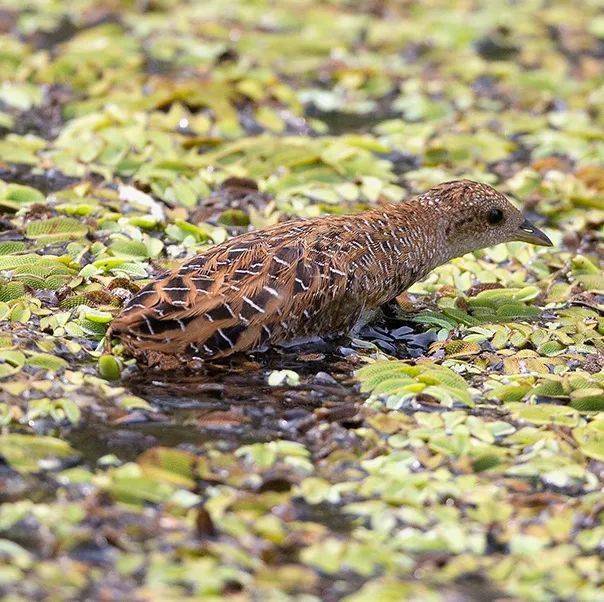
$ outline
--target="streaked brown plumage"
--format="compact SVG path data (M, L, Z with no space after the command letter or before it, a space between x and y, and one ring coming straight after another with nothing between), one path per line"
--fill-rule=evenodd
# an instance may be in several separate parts
M191 259L179 269L145 287L131 300L111 326L111 332L121 338L127 350L137 357L151 353L214 358L308 337L348 332L362 315L391 300L438 265L472 250L510 240L523 240L537 244L551 244L545 235L527 222L505 197L489 186L464 180L442 184L411 200L385 206L352 216L331 216L308 220L297 220L238 236Z

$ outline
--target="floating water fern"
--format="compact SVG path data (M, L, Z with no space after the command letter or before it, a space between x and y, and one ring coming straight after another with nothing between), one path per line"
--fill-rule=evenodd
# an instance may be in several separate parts
M54 256L42 256L35 254L28 254L24 255L8 255L0 258L0 271L10 271L14 280L35 289L46 289L55 290L64 285L77 274L76 266L72 265L69 258L64 259Z
M25 243L21 241L5 241L0 243L0 256L7 255L24 251L26 247Z
M599 293L604 293L604 276L600 268L586 257L579 255L572 259L571 264L571 271L574 278L587 291Z
M587 425L574 428L572 432L573 436L579 445L581 450L584 454L601 462L604 462L604 420L595 420Z
M604 411L604 373L590 374L586 372L578 371L573 373L560 376L550 375L543 377L535 384L528 382L501 385L494 388L488 394L488 398L501 400L507 404L527 400L532 397L562 401L566 400L572 408L581 411Z
M45 199L44 195L33 187L12 183L6 184L0 180L0 206L15 210L36 203L43 203Z
M63 309L71 309L83 305L91 307L114 306L120 303L115 297L105 290L98 290L94 289L77 294L63 299L58 305Z
M7 302L16 299L25 295L25 288L23 282L9 282L0 284L0 302Z
M468 386L463 378L450 369L430 362L422 363L413 365L403 361L379 361L359 369L355 374L361 384L361 391L371 393L371 398L386 398L388 407L400 407L402 403L419 395L431 397L440 401L443 405L450 406L457 402L469 406L473 405Z
M541 314L541 309L527 304L539 295L539 289L533 285L521 288L502 288L485 290L472 297L463 300L468 311L455 307L446 307L439 311L426 310L407 318L412 321L430 326L434 326L449 330L461 325L470 327L488 323L502 323L520 320L525 321L538 318Z
M46 244L72 240L77 240L82 238L87 234L88 230L87 226L77 219L68 217L52 217L54 218L33 221L28 224L26 230L26 236Z
M105 333L112 318L112 314L84 306L80 307L80 313L78 321L79 325L87 335L93 338L101 338Z
M109 248L113 256L128 259L142 260L148 258L150 255L146 245L140 241L130 240L125 238L121 238L114 241Z
M26 365L40 368L51 371L58 371L68 366L68 362L62 358L46 353L31 352L26 361Z
M472 297L468 298L468 303L470 307L483 306L494 308L506 303L521 302L528 302L534 300L539 294L539 289L534 286L528 286L521 288L501 288L484 290Z
M465 357L479 354L482 349L478 343L470 341L457 339L442 343L435 343L434 347L438 346L444 349L447 358L460 357Z

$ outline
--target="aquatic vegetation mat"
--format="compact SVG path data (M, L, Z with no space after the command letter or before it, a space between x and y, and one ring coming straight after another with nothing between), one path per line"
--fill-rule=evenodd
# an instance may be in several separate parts
M0 595L9 599L173 600L177 599L298 600L596 600L603 599L604 363L604 273L602 269L604 209L604 26L600 2L405 2L364 0L204 1L2 0L0 9ZM555 241L552 249L512 242L456 259L415 285L354 340L344 339L165 374L139 371L117 342L110 355L104 351L104 334L126 299L152 278L191 255L236 234L290 218L353 212L459 176L488 182L507 194Z

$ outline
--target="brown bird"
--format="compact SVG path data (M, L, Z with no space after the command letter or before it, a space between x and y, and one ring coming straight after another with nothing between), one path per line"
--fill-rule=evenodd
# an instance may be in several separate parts
M127 351L136 356L185 355L203 359L222 357L238 352L321 336L347 333L360 319L394 298L437 266L468 252L503 242L517 240L547 246L552 244L546 235L530 223L504 196L488 185L463 180L443 183L412 199L348 216L332 216L292 221L238 236L191 259L178 269L146 286L134 296L111 326L111 332L121 338Z

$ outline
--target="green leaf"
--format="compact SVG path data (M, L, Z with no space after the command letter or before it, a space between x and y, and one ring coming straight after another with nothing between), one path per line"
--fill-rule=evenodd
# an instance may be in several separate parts
M0 436L0 454L14 469L25 472L36 472L43 469L45 460L62 459L76 455L76 453L66 441L52 437L8 433Z
M88 233L88 227L80 221L74 218L66 217L54 217L49 219L32 221L27 225L26 232L26 236L46 244L54 243L64 241L81 239Z
M11 183L6 185L3 190L0 186L0 207L4 207L15 210L37 203L44 203L46 197L40 192L33 187Z
M33 353L26 359L26 365L45 369L51 371L58 371L67 367L68 366L68 362L62 358L50 354L42 353Z
M604 389L593 387L580 389L574 391L570 394L571 404L572 407L580 411L604 411Z
M98 359L98 367L100 375L107 380L119 380L121 375L121 364L113 355L105 354Z
M13 300L22 297L26 294L24 283L15 281L16 282L11 282L0 284L0 301L5 302Z
M364 367L355 372L355 376L361 383L361 392L371 392L374 397L386 396L391 400L407 398L420 393L429 395L448 405L453 401L457 401L469 406L473 405L467 384L463 378L448 368L429 362L424 362L412 365L402 361L379 361Z
M155 447L146 451L138 457L137 462L146 476L181 487L189 488L193 488L195 484L194 478L194 470L197 460L196 455L182 451L165 447Z
M604 429L599 430L591 425L575 428L572 432L573 436L579 445L582 452L586 455L599 461L604 462Z
M21 252L26 249L26 244L21 241L12 241L8 241L0 242L0 256L4 255L8 255Z
M143 242L123 238L115 240L110 246L109 249L114 256L127 259L145 259L149 257L149 253L147 247Z
M579 420L579 413L573 408L551 404L542 404L534 405L515 402L505 404L507 409L511 411L512 415L516 418L540 425L556 424L566 426L576 426Z

